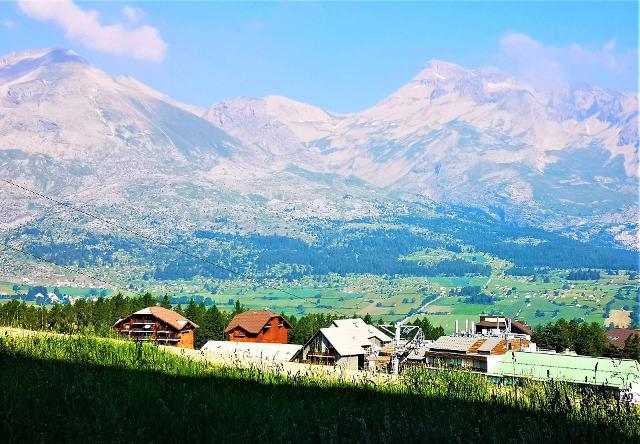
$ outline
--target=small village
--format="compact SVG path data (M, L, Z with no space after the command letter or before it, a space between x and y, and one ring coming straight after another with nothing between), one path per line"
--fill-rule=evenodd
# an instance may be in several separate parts
M296 363L310 368L319 367L354 373L399 374L406 368L421 366L434 369L459 369L484 375L495 384L517 384L519 380L557 381L584 386L601 386L615 392L621 399L640 404L640 365L637 360L602 357L582 356L568 350L561 353L551 350L539 349L531 339L532 330L529 325L511 318L482 315L478 321L467 321L463 327L457 323L454 334L426 341L419 327L397 323L393 325L369 325L360 318L334 320L329 327L320 329L304 344L290 344L288 338L289 322L281 315L266 309L246 311L236 315L226 328L227 341L207 341L197 353L199 357L213 361L240 362L247 361L274 364ZM150 342L174 351L194 352L194 331L199 326L175 311L159 306L142 309L115 323L113 328L119 335L134 341ZM622 348L628 337L640 334L637 330L617 328L607 332L607 336L615 347Z

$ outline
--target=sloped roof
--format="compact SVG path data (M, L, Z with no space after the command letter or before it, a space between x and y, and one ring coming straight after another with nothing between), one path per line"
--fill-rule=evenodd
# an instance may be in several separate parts
M353 330L332 327L320 329L320 334L322 334L336 351L342 356L365 355L365 350L359 344L361 338L354 334Z
M640 330L631 329L627 328L613 328L605 333L609 339L617 348L622 349L624 348L626 340L632 335L640 335Z
M183 329L186 325L191 325L195 328L200 327L192 321L176 312L160 306L153 306L151 307L147 307L136 312L124 319L119 319L114 325L114 327L118 325L125 320L135 315L151 315L161 321L178 330Z
M249 310L235 316L231 321L229 325L225 330L227 333L238 327L253 335L259 333L270 320L275 317L280 317L282 316L269 310ZM287 320L283 318L283 322L289 329L291 326Z
M356 318L354 319L348 319L334 320L332 326L334 328L340 328L352 330L355 335L360 335L368 340L373 337L374 337L383 342L391 342L393 339L377 328L364 322L361 318Z
M291 344L260 343L252 342L214 341L208 341L201 350L208 353L213 353L229 355L239 357L243 357L256 358L265 360L282 361L290 361L292 358L302 347L301 345Z
M478 352L490 352L503 341L501 338L495 337L491 337L486 339L478 349Z
M430 345L430 350L454 351L466 353L479 339L475 337L462 337L446 336L442 336Z
M170 325L180 329L185 327L188 323L194 326L194 328L198 328L199 326L184 316L176 312L160 306L154 306L149 308L152 314L157 318L169 324Z
M546 380L550 378L556 380L577 383L603 385L620 388L628 388L631 383L640 384L640 363L634 360L559 354L540 352L510 352L505 354L491 373L495 375L503 376L528 377L539 380Z

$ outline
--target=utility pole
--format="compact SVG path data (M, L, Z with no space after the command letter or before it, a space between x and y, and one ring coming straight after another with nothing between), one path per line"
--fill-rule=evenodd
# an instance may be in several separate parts
M418 326L404 325L410 318L417 314L422 312L426 307L442 297L444 293L442 292L433 299L427 302L416 311L407 315L392 325L381 325L379 326L393 337L393 353L391 358L392 372L394 375L398 375L401 362L405 360L410 352L423 344L425 340L423 330ZM411 340L403 341L402 336L406 337L417 330Z
M419 326L405 325L404 324L411 316L407 316L399 321L392 325L382 325L378 326L393 336L393 353L391 358L392 370L392 374L397 375L399 374L399 368L402 360L406 359L407 355L414 349L420 346L424 341L424 335L422 330ZM417 331L411 340L404 340L403 342L402 336L406 336L417 330Z

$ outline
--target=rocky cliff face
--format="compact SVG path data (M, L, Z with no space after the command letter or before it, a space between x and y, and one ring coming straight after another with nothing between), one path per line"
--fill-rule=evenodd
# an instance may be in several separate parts
M362 112L340 115L282 97L227 100L204 110L180 103L129 78L112 78L69 50L37 50L0 57L0 174L62 197L73 194L75 200L106 209L134 207L138 214L152 215L159 224L187 230L212 219L228 218L243 227L303 226L309 219L342 219L404 210L414 202L438 201L482 208L503 219L524 222L585 236L607 230L622 243L631 244L637 229L638 97L585 86L550 95L494 69L471 70L441 61L430 61L418 75L380 103ZM40 215L46 208L4 187L3 209L10 214L6 226Z

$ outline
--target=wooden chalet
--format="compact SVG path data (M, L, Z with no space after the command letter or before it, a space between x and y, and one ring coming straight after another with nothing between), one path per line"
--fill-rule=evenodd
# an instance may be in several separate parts
M278 314L268 310L250 310L239 314L234 317L225 331L228 335L228 340L238 342L252 342L288 344L288 331L291 327L288 321Z
M145 308L134 313L124 319L120 319L114 324L113 329L122 335L137 341L152 341L158 344L194 349L194 330L199 326L177 312L158 306L154 306Z

